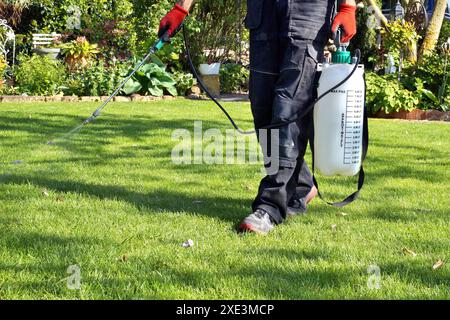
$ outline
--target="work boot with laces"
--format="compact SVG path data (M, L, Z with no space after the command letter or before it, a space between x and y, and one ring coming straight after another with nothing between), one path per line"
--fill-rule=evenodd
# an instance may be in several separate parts
M269 233L276 225L272 217L265 211L261 209L256 209L256 211L251 214L243 220L239 226L238 230L243 233L246 232L251 232L256 233L261 235L265 235Z

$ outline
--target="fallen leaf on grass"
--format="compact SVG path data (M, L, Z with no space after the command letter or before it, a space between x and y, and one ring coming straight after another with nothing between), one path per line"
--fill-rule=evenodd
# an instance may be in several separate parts
M433 211L430 209L420 208L416 208L418 209L413 209L414 212L419 213L429 213Z
M439 269L440 268L444 265L444 261L443 260L439 260L433 265L432 269L435 270Z
M414 257L418 256L417 255L415 252L405 247L405 248L402 249L402 251L406 254L408 254Z
M118 259L119 262L127 262L128 260L128 256L125 254L119 258Z
M348 216L348 214L343 212L340 212L335 215L337 216L342 216L343 217Z

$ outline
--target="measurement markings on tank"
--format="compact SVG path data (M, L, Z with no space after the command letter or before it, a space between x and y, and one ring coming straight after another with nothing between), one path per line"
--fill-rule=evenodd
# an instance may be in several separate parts
M346 103L345 126L344 133L345 131L344 142L344 164L358 164L360 160L360 149L361 131L362 105L362 92L359 90L347 90L346 95Z

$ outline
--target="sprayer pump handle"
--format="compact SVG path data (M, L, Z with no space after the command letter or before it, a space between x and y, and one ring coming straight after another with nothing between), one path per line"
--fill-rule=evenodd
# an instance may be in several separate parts
M346 51L346 49L350 44L350 42L341 43L342 34L343 32L341 28L338 28L336 32L336 36L334 40L334 42L337 48L341 48L345 49L342 51Z

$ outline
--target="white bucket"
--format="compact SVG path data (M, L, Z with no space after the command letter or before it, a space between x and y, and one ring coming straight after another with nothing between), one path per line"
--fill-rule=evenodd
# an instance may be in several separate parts
M220 72L221 63L215 63L211 64L200 64L199 69L200 74L205 75L218 75Z

